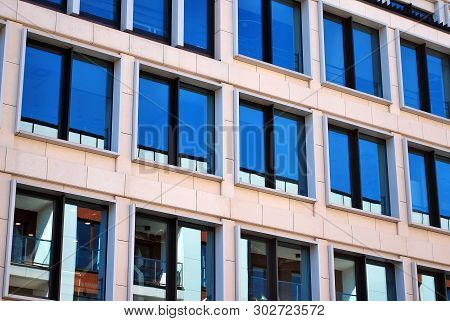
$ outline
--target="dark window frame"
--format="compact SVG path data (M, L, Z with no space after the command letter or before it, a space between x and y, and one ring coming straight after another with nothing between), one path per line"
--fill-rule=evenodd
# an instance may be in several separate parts
M196 46L188 44L184 41L183 45L180 47L188 51L206 56L214 59L215 43L214 39L215 23L215 0L208 0L207 16L208 24L207 36L208 48L206 49L200 48ZM184 36L186 34L186 30L183 25Z
M307 268L307 272L302 274L302 282L308 282L305 284L308 294L308 298L301 300L308 301L312 300L312 293L311 260L310 247L302 243L289 240L287 240L272 236L255 233L248 231L242 231L239 239L253 240L266 243L267 249L267 273L268 295L268 301L279 301L278 276L278 262L277 249L278 245L300 250L302 254L301 267ZM248 278L250 281L250 269L248 269L249 276ZM247 249L246 256L249 253ZM303 278L306 273L305 279ZM303 258L303 253L305 254Z
M265 144L264 152L265 156L265 165L266 169L264 173L260 173L243 167L239 163L239 170L246 173L254 174L265 177L265 188L275 189L277 176L275 172L275 154L274 119L277 117L283 117L296 120L298 128L297 138L299 138L298 145L298 162L299 180L295 182L298 186L298 195L308 196L307 153L306 144L302 144L302 142L306 142L306 121L305 116L302 116L285 112L276 108L274 104L268 105L263 105L244 99L239 99L239 106L244 105L245 107L254 109L262 112L264 121L263 136ZM286 181L293 181L289 179L282 177Z
M352 26L356 23L368 28L375 29L378 33L378 40L380 39L379 34L379 30L359 23L354 21L352 16L345 18L335 14L324 11L323 15L323 19L327 19L341 24L343 33L343 44L344 50L343 54L344 58L344 69L345 67L344 77L345 87L349 88L362 93L375 97L384 98L383 83L384 85L383 72L381 65L381 53L380 46L377 51L373 54L377 53L378 60L380 61L380 79L381 83L380 94L379 96L356 89L356 84L355 63L353 33L354 27ZM335 83L331 80L326 79L326 81L334 84ZM339 83L335 85L341 86Z
M114 66L112 62L89 56L76 52L73 47L65 48L49 44L32 39L27 39L26 48L30 47L41 50L61 55L62 59L61 78L61 89L59 93L60 101L58 114L57 139L69 142L70 120L70 116L72 80L72 72L74 57L78 56L85 61L95 61L95 64L102 66L108 69L108 82L107 89L110 89L113 97L114 93ZM107 136L103 137L97 135L93 133L86 133L92 137L104 139L105 145L104 151L110 151L112 147L112 116L114 108L114 104L112 100L110 110L105 110L105 122L109 122ZM20 120L28 121L50 127L56 128L51 124L20 115ZM72 131L81 134L85 134L84 132L77 130Z
M213 110L212 108L214 123L213 139L214 143L213 146L208 146L208 157L206 161L208 165L208 174L215 175L217 170L216 165L216 147L217 141L215 117L216 117L216 112L215 92L211 90L182 82L179 77L171 79L140 70L139 75L139 79L144 78L151 81L161 82L169 86L169 97L168 120L168 149L167 153L168 157L168 164L173 166L180 167L179 157L185 157L194 160L199 160L192 156L179 153L178 139L179 117L179 93L180 89L186 89L206 94L212 96L214 100ZM150 151L159 152L165 154L166 152L138 144L136 148ZM138 120L138 128L139 126L139 118Z
M55 4L45 0L21 0L28 3L29 3L47 8L53 10L63 13L67 13L67 0L62 0L62 4L60 5Z
M331 192L350 197L352 201L352 208L363 210L362 182L361 177L360 155L359 142L361 138L378 144L382 144L385 146L386 154L386 170L388 198L386 212L380 214L384 216L392 216L392 206L390 196L390 184L388 168L387 140L369 135L361 132L360 128L352 129L347 129L333 124L329 124L328 131L333 131L342 134L347 135L349 142L349 159L351 195L347 195L342 192L331 189Z
M215 238L216 234L215 227L204 224L200 222L192 222L188 220L184 220L176 216L174 217L158 213L145 211L146 210L137 210L135 215L141 217L166 224L168 237L167 238L168 245L167 246L168 253L170 253L167 258L167 276L166 291L166 301L177 301L178 299L177 294L178 288L176 280L177 276L177 257L178 250L177 245L178 241L177 239L178 233L181 227L190 228L214 233L214 240L213 244L214 252L214 257L212 258L214 273L213 272L214 291L213 296L216 301L216 288L217 284L216 275L216 242ZM133 266L134 264L134 257L133 259Z
M89 202L70 197L63 193L24 187L17 187L16 191L16 195L22 195L52 201L54 205L54 214L52 220L52 243L50 251L49 282L49 296L43 299L58 301L60 300L61 280L61 274L63 243L64 232L63 232L65 212L65 205L70 204L80 206L84 206L91 209L97 209L105 212L108 218L110 214L108 206ZM106 289L107 282L106 277L108 254L108 238L109 240L108 230L106 230L105 243L106 241L107 246L105 250L105 278L102 286ZM104 291L102 301L106 300L106 291Z
M428 151L421 150L421 149L409 146L408 149L408 158L410 153L424 157L425 162L426 184L426 188L428 196L428 203L429 213L424 213L429 215L430 221L430 225L437 228L441 228L439 202L437 186L436 160L441 159L448 161L450 161L450 159L441 155L437 154L434 150ZM411 167L409 169L411 172Z
M106 19L90 13L84 12L81 11L81 1L83 1L84 0L80 0L80 11L78 17L80 17L88 21L94 22L102 25L116 29L120 29L121 17L122 0L113 0L117 2L115 10L116 8L117 15L115 19L113 20Z
M447 295L446 279L449 278L450 274L449 272L447 272L427 267L421 266L417 266L417 282L419 282L419 274L434 277L435 285L435 293L437 301L450 301L450 299ZM419 301L420 299L420 288L419 290ZM419 286L419 284L416 285Z
M380 260L364 255L352 253L338 250L334 252L334 259L338 258L344 260L353 261L355 264L355 273L356 291L356 295L357 301L368 301L368 293L367 270L366 266L367 264L380 266L386 268L386 280L388 301L397 301L397 293L395 278L395 267L393 263L389 261ZM389 281L394 282L394 288L389 287ZM335 273L336 269L332 272Z
M400 47L405 46L415 50L416 54L416 60L418 75L419 87L420 109L421 111L440 117L445 118L445 117L432 113L431 108L430 85L429 87L428 68L427 56L430 48L427 47L426 43L418 44L414 42L400 38ZM450 66L450 56L446 53L447 59ZM450 109L448 112L448 119L450 119ZM408 107L405 102L406 107L416 109L413 107Z

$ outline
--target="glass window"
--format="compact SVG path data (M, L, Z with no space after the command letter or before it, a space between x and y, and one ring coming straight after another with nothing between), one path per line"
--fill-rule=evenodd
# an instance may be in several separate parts
M190 86L184 86L179 90L178 131L179 138L178 141L178 149L180 160L180 166L183 167L205 173L214 173L214 96L209 92L196 89Z
M450 301L450 274L446 276L446 285L447 297L447 301Z
M168 249L168 228L167 223L148 218L140 215L136 215L135 240L134 267L133 301L147 301L162 300L166 299L167 273L167 262L170 255ZM177 285L178 287L180 279L177 278Z
M81 55L75 54L72 63L71 95L70 97L69 140L78 143L102 149L110 149L110 140L109 142L111 120L113 81L112 76L113 72L111 64L94 58Z
M241 300L258 301L265 301L269 300L268 285L268 251L266 242L256 240L241 238L240 245L240 250L243 255L242 259L240 260L241 268L240 266L241 274Z
M105 296L106 264L107 226L107 214L105 210L98 206L90 206L69 202L65 204L64 219L63 251L62 258L60 299L64 301L95 301L104 300Z
M379 214L389 214L390 210L389 203L389 198L388 175L387 168L386 149L384 141L379 141L368 137L362 136L359 141L359 153L361 177L361 184L363 203L363 209L367 211Z
M9 294L14 295L51 299L50 292L50 268L52 260L53 234L52 235L55 206L54 200L42 197L18 193L16 197L14 217L10 272L9 281Z
M35 45L28 44L26 49L24 79L22 105L21 128L39 134L56 138L58 137L59 112L61 103L61 94L63 62L63 56L61 52L57 50L45 49Z
M423 224L430 225L429 211L428 200L427 181L427 177L425 160L425 156L422 154L411 152L409 152L410 183L411 189L412 200L413 218L412 216L413 222Z
M301 38L300 5L296 1L276 0L271 0L272 35L272 56L273 64L292 70L298 71L302 70L301 66L302 62L301 51Z
M367 283L368 291L368 301L388 301L388 295L387 274L386 267L378 264L373 264L367 263L366 266Z
M305 299L309 295L308 282L308 270L305 271L306 256L302 255L301 249L287 244L278 244L277 247L278 281L278 296L280 301L300 301Z
M330 168L331 190L332 202L338 204L352 207L351 196L352 198L350 170L350 144L348 135L339 131L329 130L329 146Z
M357 23L353 23L353 35L354 57L355 85L355 89L375 96L382 97L382 84L379 39L378 30L367 27Z
M427 49L427 62L429 91L431 113L444 117L450 118L450 70L449 57L446 55L430 49Z
M431 275L423 274L418 274L419 289L420 301L437 301L436 292L436 284L435 277Z
M416 47L407 43L403 42L401 44L402 75L403 80L404 100L406 105L415 108L420 109L421 102L419 84L419 74L417 62L417 52Z
M212 49L212 35L214 26L211 25L212 17L214 13L212 9L214 6L213 0L184 0L184 40L185 44L207 52L211 53Z
M178 232L177 239L177 281L178 285L177 296L177 300L190 301L213 301L215 296L214 271L214 232L209 230L189 227L181 227Z
M326 80L344 86L346 85L345 73L344 44L344 40L343 36L344 32L341 20L327 14L324 18L324 36L325 48Z
M258 60L263 60L263 53L262 8L262 0L240 0L238 3L238 8L239 48L239 53Z
M165 81L153 79L141 74L139 84L138 138L139 157L153 161L158 160L162 163L168 163L167 157L169 146L168 140L169 132L169 102L170 98L169 83Z
M358 301L357 293L356 272L356 263L354 260L335 257L334 261L335 269L334 273L335 273L336 299L338 301Z
M262 110L248 105L241 104L240 107L239 123L240 129L240 167L256 175L264 176L265 170L265 153L264 130L264 114Z
M449 225L450 217L450 160L443 158L436 158L436 172L437 186L440 216L441 228L448 230L450 230L450 223Z
M150 1L146 0L134 0L134 25L133 29L139 32L143 32L166 40L170 39L170 10L171 6L169 0L154 0Z
M104 21L110 22L118 25L120 14L120 0L80 0L80 14L85 14L99 18Z

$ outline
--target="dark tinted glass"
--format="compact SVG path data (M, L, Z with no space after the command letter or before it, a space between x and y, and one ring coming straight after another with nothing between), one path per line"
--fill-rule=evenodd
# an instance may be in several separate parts
M355 89L366 93L380 97L382 96L381 66L380 61L379 40L378 31L374 29L355 23L353 25L354 64L355 76Z
M187 155L202 161L208 160L208 156L213 155L214 143L214 96L210 93L189 87L180 88L179 95L179 125L178 132L179 136L178 143L179 153L183 155Z
M343 193L345 195L351 195L350 165L349 152L349 138L347 134L332 130L329 130L329 148L330 165L331 187L332 191Z
M243 105L240 105L240 117L239 115L240 122L240 166L245 169L264 174L265 170L264 133L264 115L262 110Z
M423 213L429 213L428 202L427 181L427 177L425 165L425 157L421 154L409 152L409 163L411 187L412 198L412 202L413 210Z
M450 118L450 71L449 58L447 55L428 49L427 52L427 59L428 77L430 93L431 112L442 117Z
M386 148L384 142L376 142L375 140L368 138L361 138L359 141L359 151L361 178L361 184L363 201L381 205L381 212L384 214L389 214L389 195L387 166L386 155ZM378 207L373 206L374 209Z
M72 63L71 94L69 126L71 131L80 132L86 135L104 139L107 140L105 146L108 146L110 128L111 124L112 99L113 89L113 71L112 64L98 59L82 55L75 54Z
M142 76L141 75L139 86L139 101L138 124L138 145L158 151L168 152L168 132L169 110L169 85L167 82L159 81Z
M22 110L22 118L27 118L44 124L56 128L58 124L59 114L62 70L62 55L56 52L39 49L28 45L26 50Z
M450 218L450 160L448 159L438 158L436 161L436 168L437 184L439 204L440 215L444 217Z
M275 175L283 178L287 178L295 181L299 181L299 140L300 131L298 122L295 118L291 118L275 115L274 120L274 134L275 156Z
M409 44L402 42L401 47L402 73L403 79L404 99L407 106L415 108L420 109L420 101L419 80L417 60L417 52L415 47Z
M325 52L326 74L326 80L340 85L345 86L345 65L344 54L343 31L343 27L341 21L332 17L326 16L324 19L324 32Z
M266 242L252 239L241 238L240 243L240 250L243 255L241 266L242 279L240 292L241 294L241 300L256 301L266 301L269 299L268 276L268 247Z
M169 0L134 0L134 29L137 29L143 32L150 33L160 37L167 38L169 37L169 16L170 5Z
M212 14L209 9L211 5L211 0L184 0L184 43L207 51L211 46L209 36L210 30L213 26L210 25L209 14Z
M263 60L262 37L262 0L238 0L238 12L239 44L239 53L259 60Z
M80 0L80 13L84 13L95 16L108 21L114 22L118 21L118 19L120 12L120 0Z
M297 1L272 0L271 6L272 30L272 54L273 64L292 70L299 71L301 64L301 36L300 13L300 5Z

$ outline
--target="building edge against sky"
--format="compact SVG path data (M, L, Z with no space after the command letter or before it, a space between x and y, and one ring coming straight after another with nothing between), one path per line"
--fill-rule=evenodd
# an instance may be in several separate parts
M139 0L106 1L101 9L94 1L32 1L4 0L0 5L0 300L278 300L450 300L450 66L449 1L413 0L410 8L400 1L286 0L261 1L262 7L237 0L185 0L159 1L155 8ZM162 15L153 24L148 23L156 12ZM193 20L192 5L201 8Z

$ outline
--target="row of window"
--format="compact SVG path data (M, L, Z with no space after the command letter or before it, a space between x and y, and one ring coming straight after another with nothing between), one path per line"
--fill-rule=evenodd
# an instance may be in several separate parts
M309 49L309 42L303 43L302 34L308 32L306 24L302 24L302 9L302 1L294 0L246 0L237 2L238 47L237 54L301 73L311 73L304 65L310 63L303 58L310 55L304 51ZM353 89L377 97L390 99L388 79L388 68L382 68L382 59L387 60L389 55L381 55L387 49L385 44L380 45L380 38L386 31L362 23L357 19L333 14L324 10L323 21L324 54L325 64L325 78L327 82ZM172 28L179 28L171 23L173 11L172 6L184 11L183 42L175 44L195 51L213 56L214 46L214 0L162 0L148 1L138 0L126 1L114 0L95 1L91 0L80 0L79 15L116 26L119 25L121 8L132 6L132 31L171 44ZM450 59L448 54L437 51L424 42L414 43L401 38L400 58L402 67L403 89L403 104L408 107L450 119ZM66 0L35 0L35 2L66 10ZM308 18L306 12L303 19Z
M51 194L20 188L16 194L12 232L7 296L70 301L92 301L105 300L108 285L106 281L107 270L113 265L109 263L110 214L108 206L94 204L59 194ZM216 299L216 286L215 229L213 225L190 222L161 214L137 211L134 217L134 246L130 266L132 270L132 299L136 301L160 300L211 301ZM310 246L287 240L242 231L239 241L239 300L273 300L294 301L311 300L312 294ZM338 251L334 255L334 271L336 300L343 301L367 300L372 301L398 300L396 280L397 263ZM418 271L418 284L421 300L450 300L450 274L421 267Z
M75 52L73 49L63 49L28 39L26 51L20 131L68 141L98 149L111 150L112 130L114 65L110 62ZM140 70L138 88L139 93L136 134L137 159L142 161L177 166L201 173L214 175L218 173L216 162L218 147L216 119L215 92L189 84L177 78L167 78ZM297 195L314 197L312 192L308 190L308 180L313 180L313 170L306 159L312 152L306 136L307 121L305 116L288 112L274 105L252 102L241 97L239 104L239 141L239 165L238 182ZM392 208L391 191L396 188L394 182L389 180L387 140L353 129L330 125L328 134L331 190L330 203L354 208L377 214L398 216ZM450 158L440 155L427 157L419 150L411 150L410 167L413 213L413 222L438 227L449 230L450 207L449 202Z

